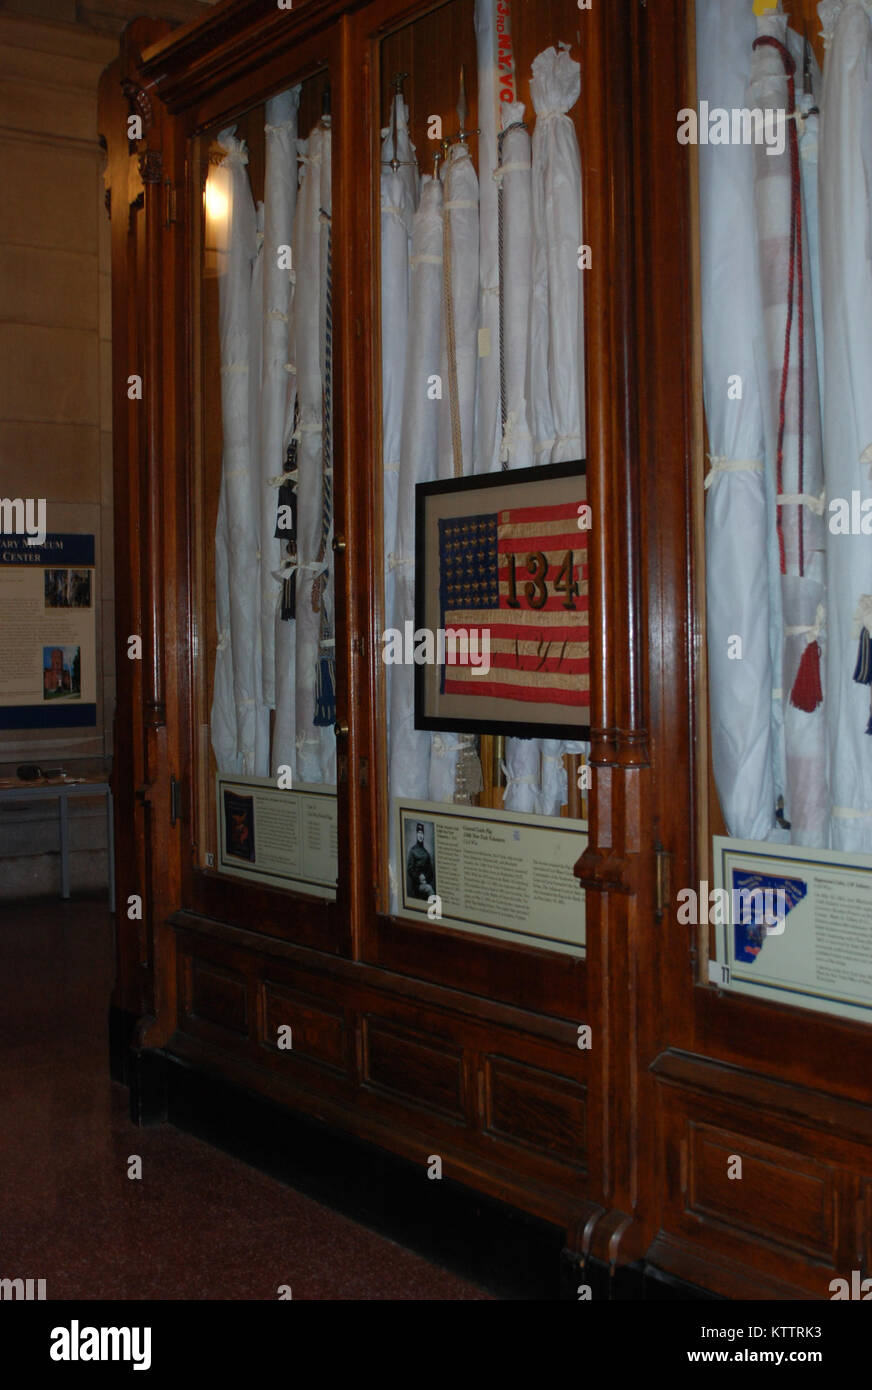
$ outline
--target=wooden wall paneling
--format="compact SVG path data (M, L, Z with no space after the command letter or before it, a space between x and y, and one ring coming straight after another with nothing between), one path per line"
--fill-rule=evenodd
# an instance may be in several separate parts
M305 1108L364 1133L392 1133L391 1145L425 1163L430 1153L439 1153L454 1177L459 1163L467 1178L477 1163L493 1193L516 1203L522 1174L534 1195L520 1204L558 1218L573 1231L589 1206L575 1191L584 1167L584 1103L588 1058L575 1047L574 1030L567 1026L538 1033L504 1020L473 1022L456 1009L462 996L441 991L424 1005L410 984L370 971L365 983L353 962L337 963L345 978L336 980L328 964L278 942L272 948L289 959L266 959L261 950L235 944L253 935L226 928L221 942L206 933L202 924L189 917L175 921L179 942L179 1031L172 1040L172 1053L190 1058L208 1047L212 1061L258 1091L286 1101L307 1097ZM285 1052L276 1047L279 1021L293 1027L293 1047ZM526 1016L532 1030L545 1022Z
M865 1222L860 1195L868 1164L872 1119L868 1107L670 1049L658 1058L653 1069L662 1086L661 1137L665 1173L663 1227L670 1237L656 1252L656 1262L685 1278L688 1254L706 1270L704 1285L732 1297L776 1297L765 1281L782 1281L812 1297L827 1298L830 1279L848 1273L862 1256ZM746 1264L742 1293L737 1289L735 1266ZM730 1175L729 1164L742 1159L741 1179Z

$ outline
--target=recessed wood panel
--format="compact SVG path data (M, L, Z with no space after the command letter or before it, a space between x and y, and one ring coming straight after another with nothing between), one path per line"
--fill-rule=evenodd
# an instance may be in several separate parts
M397 1030L368 1017L364 1021L364 1057L363 1078L366 1085L389 1092L457 1119L464 1119L462 1058L460 1052L436 1044L430 1040Z
M504 1058L488 1057L486 1061L485 1130L495 1138L523 1146L578 1168L584 1167L586 1143L586 1090L584 1086L541 1070L524 1066Z
M195 957L190 962L189 991L185 1003L185 1011L191 1017L207 1022L244 1037L248 1036L248 1015L245 977L236 972Z
M830 1261L836 1248L834 1170L806 1156L759 1142L744 1135L690 1122L687 1129L689 1158L687 1210L702 1217L713 1217L731 1226ZM728 1176L731 1156L742 1158L741 1178Z
M317 1002L297 992L281 988L266 981L263 986L262 1003L263 1035L260 1040L262 1046L275 1051L343 1071L347 1071L344 1016L341 1012L327 1009ZM291 1027L291 1048L286 1052L277 1048L278 1028L284 1025Z

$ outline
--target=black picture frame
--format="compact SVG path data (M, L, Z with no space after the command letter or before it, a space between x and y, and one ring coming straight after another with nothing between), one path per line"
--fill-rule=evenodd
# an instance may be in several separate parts
M588 505L586 460L572 460L555 464L416 484L415 567L415 630L434 629L433 614L442 612L438 592L434 600L434 525L446 516L461 514L451 508L478 509L477 499L481 498L481 510L502 511L510 505L523 508L546 507L552 503L566 504L567 498ZM564 710L560 705L548 719L541 718L542 704L536 700L507 698L485 701L478 695L475 704L488 703L495 711L494 717L481 717L466 709L440 710L433 706L447 703L442 693L434 701L432 667L416 664L414 674L414 726L423 731L500 735L521 738L545 738L588 741L590 736L590 630L588 581L581 578L584 565L589 563L590 524L583 530L579 518L579 596L586 600L578 609L580 633L585 633L588 701L580 707L584 717L577 721L572 717L554 718ZM576 567L573 559L570 568L570 584ZM552 625L545 618L542 624L544 632ZM438 555L435 564L438 575Z

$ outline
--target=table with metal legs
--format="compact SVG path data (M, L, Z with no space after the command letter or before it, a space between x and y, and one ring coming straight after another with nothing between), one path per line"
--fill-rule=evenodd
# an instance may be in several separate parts
M25 801L54 798L58 800L61 870L61 899L70 899L69 839L68 799L72 796L105 796L107 805L109 895L110 912L115 910L115 881L113 801L110 784L104 781L91 782L84 781L65 783L17 783L12 786L0 787L0 801Z

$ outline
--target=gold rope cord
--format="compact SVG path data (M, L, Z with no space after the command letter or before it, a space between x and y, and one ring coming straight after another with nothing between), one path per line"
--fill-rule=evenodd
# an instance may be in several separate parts
M461 477L463 469L462 442L458 395L456 347L456 340L451 280L452 270L450 208L443 212L443 299L445 316L449 378L448 385L454 471L455 477Z

